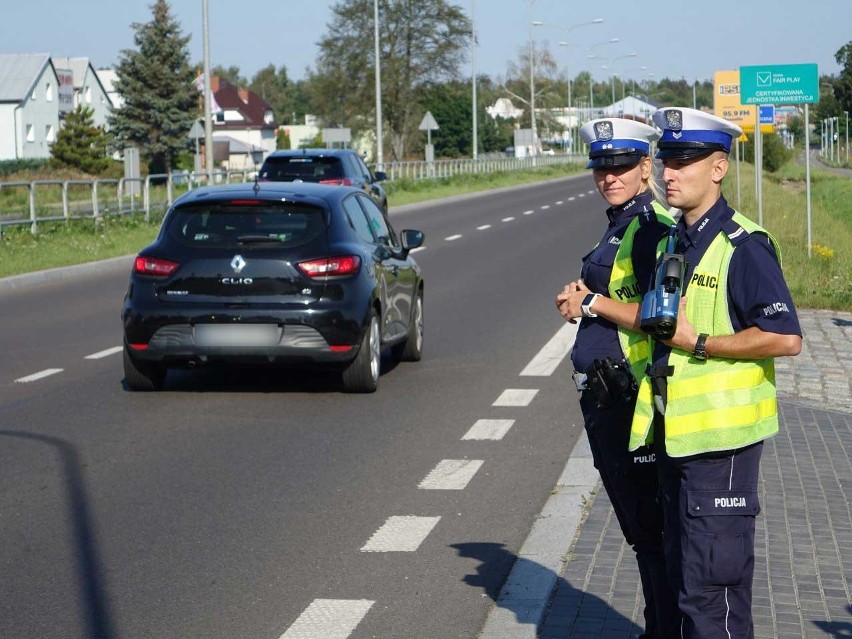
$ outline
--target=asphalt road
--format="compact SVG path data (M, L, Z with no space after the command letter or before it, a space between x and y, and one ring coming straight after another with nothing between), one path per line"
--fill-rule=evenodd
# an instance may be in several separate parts
M600 235L605 219L590 177L579 177L390 213L396 229L418 228L426 232L426 249L415 253L426 277L424 359L385 371L376 395L342 395L336 382L320 375L302 376L261 369L213 369L171 373L163 393L128 393L122 385L120 310L129 264L113 262L94 272L0 292L0 638L49 638L445 639L477 636L524 539L555 484L581 428L567 359L550 376L519 375L564 324L551 301L564 282L577 276L581 257ZM494 405L507 389L525 390L517 406Z

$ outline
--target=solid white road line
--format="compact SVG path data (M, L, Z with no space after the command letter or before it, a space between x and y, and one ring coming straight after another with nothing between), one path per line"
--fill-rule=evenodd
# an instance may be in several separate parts
M483 460L442 460L417 487L426 490L464 490L484 462Z
M512 407L524 407L529 405L534 397L538 393L538 389L506 389L491 406Z
M515 420L509 419L479 419L462 438L462 440L501 440L508 432L513 425Z
M412 552L416 550L438 522L441 517L397 516L393 516L388 518L383 526L377 531L373 535L360 550L364 552Z
M116 346L87 356L83 359L94 360L101 359L109 356L115 354L122 352L123 348L122 346Z
M492 227L491 226L490 224L486 224L478 227L477 226L477 230L486 230Z
M569 353L574 343L579 325L566 322L560 329L529 363L520 374L520 376L551 376L558 366Z
M279 639L344 639L348 638L375 602L367 600L349 600L317 599L310 604L291 627L282 635Z
M39 380L53 375L58 373L63 372L64 369L60 368L54 368L52 369L48 369L14 380L17 383L27 383Z
M452 235L445 238L444 237L445 241L454 241L461 238L463 236L459 234L455 234L457 235Z

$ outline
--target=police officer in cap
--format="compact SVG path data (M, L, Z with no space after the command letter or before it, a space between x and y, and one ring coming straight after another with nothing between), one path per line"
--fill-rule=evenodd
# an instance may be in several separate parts
M581 318L571 356L586 430L594 460L625 537L636 553L645 601L645 639L673 638L679 626L675 592L669 585L663 552L663 517L658 498L658 485L653 446L643 446L634 453L627 450L636 392L636 380L644 373L649 352L647 338L638 331L638 316L643 287L652 277L658 242L674 222L655 196L650 146L660 135L654 127L631 120L614 117L589 122L579 130L581 138L590 145L589 162L598 191L609 206L606 211L608 224L600 241L582 260L581 278L566 285L555 301L562 316L572 323Z
M757 490L762 441L778 432L774 357L798 355L801 348L801 331L791 296L781 271L780 250L774 238L764 229L730 207L721 192L732 141L741 135L741 129L725 120L697 110L676 107L657 110L652 119L664 131L658 145L668 203L682 211L677 227L678 248L688 264L674 337L666 341L654 340L648 375L641 381L630 440L630 450L640 450L651 437L655 443L665 519L665 553L672 583L677 589L684 639L751 639L754 635L751 613L755 520L760 509Z

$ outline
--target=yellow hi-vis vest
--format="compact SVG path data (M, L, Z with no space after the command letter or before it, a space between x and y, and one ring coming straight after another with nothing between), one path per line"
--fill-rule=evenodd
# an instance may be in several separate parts
M663 206L653 200L652 207L656 220L649 215L647 210L638 213L627 227L615 256L608 288L609 297L622 303L641 303L641 298L632 260L633 247L635 235L641 225L651 223L655 221L668 227L674 224L674 220ZM648 340L644 333L618 327L618 334L622 352L633 370L634 377L637 381L642 379L650 353Z
M702 361L693 358L690 352L672 348L668 361L674 372L667 380L667 402L665 408L665 445L668 456L681 457L707 452L736 449L755 443L773 435L778 431L774 358L759 360L742 360L712 357ZM729 266L735 247L755 231L766 234L772 242L780 263L780 249L775 239L766 231L735 211L733 218L713 240L694 270L687 292L686 315L698 333L707 333L713 336L733 334L727 295ZM646 376L641 380L628 448L633 451L651 441L654 404L651 380Z

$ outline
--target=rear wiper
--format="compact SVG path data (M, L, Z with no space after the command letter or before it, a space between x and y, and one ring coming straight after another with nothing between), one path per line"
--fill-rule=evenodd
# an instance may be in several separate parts
M264 235L242 235L237 238L238 243L258 243L269 242L280 243L285 241L285 239L280 237Z

